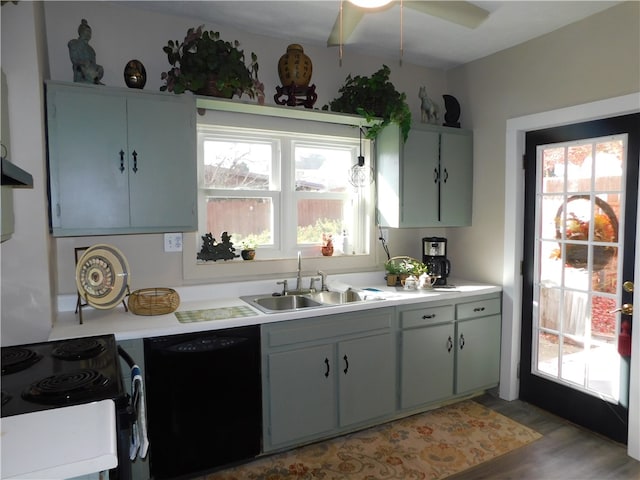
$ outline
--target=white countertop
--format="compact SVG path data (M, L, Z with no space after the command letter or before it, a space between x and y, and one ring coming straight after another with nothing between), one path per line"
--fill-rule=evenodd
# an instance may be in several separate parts
M331 290L332 283L359 289L373 288L379 291L375 294L385 299L278 313L266 314L254 309L255 315L238 318L227 318L189 323L180 323L174 313L154 316L142 316L127 312L122 305L110 310L98 310L91 307L83 308L83 324L79 324L79 317L74 311L77 296L69 295L59 299L59 314L50 335L50 340L55 340L113 333L117 340L123 340L210 330L282 321L422 302L442 300L499 292L501 287L452 279L448 282L457 287L452 289L416 290L405 291L399 288L385 286L383 271L357 274L329 276L328 281ZM238 297L246 295L276 293L277 287L274 280L266 281L180 287L175 288L182 300L177 311L205 310L249 305Z
M117 441L115 405L112 399L80 405L53 409L2 418L0 424L2 445L0 475L1 479L65 479L111 469L117 466Z

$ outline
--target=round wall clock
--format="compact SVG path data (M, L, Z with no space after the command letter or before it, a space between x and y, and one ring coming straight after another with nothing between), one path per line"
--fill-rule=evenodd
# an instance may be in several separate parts
M87 249L78 262L76 268L76 285L81 296L92 307L100 309L112 309L122 301L129 291L129 267L126 258L116 247L104 244L98 244Z

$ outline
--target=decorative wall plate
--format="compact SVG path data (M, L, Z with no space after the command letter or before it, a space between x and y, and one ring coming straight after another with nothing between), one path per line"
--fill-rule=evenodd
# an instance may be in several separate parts
M91 306L98 309L110 309L116 307L128 293L129 275L129 267L126 258L116 247L104 244L97 244L87 249L78 262L76 268L76 282L79 294Z

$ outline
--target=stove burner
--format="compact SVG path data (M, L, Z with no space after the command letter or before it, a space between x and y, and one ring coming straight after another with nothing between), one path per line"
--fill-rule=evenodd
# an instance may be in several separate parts
M1 373L2 375L14 373L24 370L36 363L42 358L42 356L29 349L22 347L9 347L2 350L1 363Z
M109 385L110 380L98 371L90 369L82 369L71 372L64 373L47 377L34 383L22 393L22 398L35 403L50 405L61 405L72 404L76 402L91 398L97 393Z
M66 340L56 345L52 351L52 356L59 359L66 360L82 360L95 357L104 351L105 347L103 343L97 339L89 337L90 338L85 338Z

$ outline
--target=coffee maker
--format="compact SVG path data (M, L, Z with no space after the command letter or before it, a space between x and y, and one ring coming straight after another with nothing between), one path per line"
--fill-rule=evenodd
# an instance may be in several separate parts
M440 237L426 237L422 239L423 245L423 263L428 266L428 272L432 275L438 277L434 285L439 286L443 286L447 284L447 278L450 273L450 262L446 257L446 249L447 239Z

